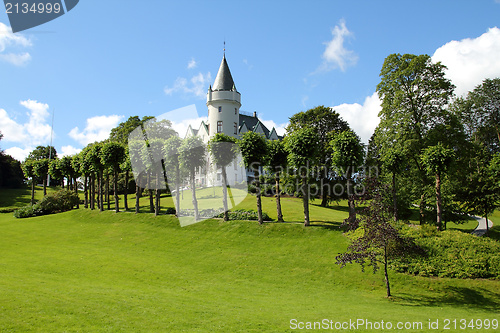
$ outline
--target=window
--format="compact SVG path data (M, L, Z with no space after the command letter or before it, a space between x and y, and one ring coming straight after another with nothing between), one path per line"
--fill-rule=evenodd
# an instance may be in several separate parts
M239 181L238 180L238 176L239 175L235 174L235 182Z
M223 122L221 121L217 121L217 133L222 133L223 129Z
M237 164L236 160L234 161L233 162L234 166L234 170L237 170Z
M220 181L221 179L221 174L219 173L217 173L217 181Z
M218 108L218 112L222 112L222 108L220 105Z
M237 108L235 108L235 116L237 113Z
M238 127L236 122L234 122L234 133L235 135L238 134Z

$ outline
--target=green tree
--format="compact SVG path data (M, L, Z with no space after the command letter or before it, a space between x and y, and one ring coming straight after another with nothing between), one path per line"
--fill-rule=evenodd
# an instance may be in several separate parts
M34 160L33 164L33 168L34 174L37 179L41 179L43 184L43 196L47 195L46 186L47 188L47 177L49 169L49 159L45 158L37 160Z
M348 223L353 223L356 218L356 214L354 197L353 176L357 171L358 167L363 164L364 148L359 137L354 132L350 131L345 131L336 136L330 143L332 151L332 164L337 168L339 173L345 175L347 183L347 190L349 213Z
M294 114L290 119L290 123L287 127L287 133L291 133L299 129L307 127L311 127L315 129L317 133L318 141L316 144L321 148L318 151L318 161L320 169L319 180L318 184L321 189L322 197L321 207L327 207L332 180L336 177L331 162L331 149L330 142L337 134L350 129L348 123L342 119L338 113L330 107L320 106L312 109Z
M441 189L442 175L446 171L453 160L455 155L453 150L445 147L440 142L437 145L426 148L421 155L422 162L428 173L435 176L435 192L436 198L437 220L437 226L438 230L442 230L442 204Z
M494 79L485 79L482 84L476 87L468 96L471 101L471 108L473 114L479 123L477 129L477 130L487 134L482 136L489 139L491 147L498 153L500 149L500 78L496 78ZM496 137L496 140L490 140Z
M392 183L391 191L392 193L392 200L393 206L392 206L394 222L398 220L397 190L396 177L399 172L401 172L405 165L404 153L395 149L392 149L387 151L382 160L382 164L385 170L391 173Z
M34 150L30 152L27 158L32 160L49 159L56 159L57 157L57 153L56 149L52 146L37 146Z
M243 134L237 142L241 152L245 166L254 172L254 181L256 189L258 220L259 224L263 223L261 198L260 175L260 168L264 165L267 154L267 148L266 139L260 134L250 131Z
M129 137L130 133L135 129L143 125L147 122L155 119L155 117L149 116L145 116L141 118L137 116L130 116L126 121L121 123L116 127L111 130L109 138L110 141L118 142L123 144L127 144Z
M166 140L164 148L165 162L165 167L167 171L168 178L170 182L174 182L175 185L176 215L179 216L178 212L181 210L180 203L180 192L181 174L179 156L179 151L182 141L178 136L173 136L167 140Z
M129 207L128 206L128 193L130 177L130 172L132 171L132 167L129 152L129 146L127 145L125 146L124 147L125 151L123 160L119 167L120 169L121 170L125 172L124 183L124 211L128 211Z
M208 149L216 166L221 168L222 178L223 207L224 211L224 216L223 220L228 221L229 219L227 197L227 185L228 187L226 168L229 164L235 160L236 154L234 147L236 143L235 139L223 133L216 133L214 137L211 138L208 144Z
M185 168L189 173L190 184L192 195L192 202L194 210L194 218L197 222L199 219L198 205L196 195L196 188L195 179L196 169L202 167L205 163L206 150L205 146L199 137L194 136L190 136L184 139L179 149L179 159L181 167Z
M135 200L135 214L139 213L139 201L142 192L141 187L142 182L143 184L143 179L147 170L145 162L143 158L142 153L145 148L146 144L144 140L133 139L129 141L128 146L130 162L133 167L134 176L135 180L136 187Z
M31 205L35 205L34 193L35 195L35 184L36 182L35 177L34 164L34 160L28 159L26 159L21 165L24 174L27 179L30 179L31 183Z
M387 297L391 297L391 289L388 271L389 263L392 258L397 258L419 250L410 238L403 236L390 222L391 212L385 204L384 206L383 194L386 190L383 185L379 184L375 181L370 180L369 189L361 201L368 204L363 213L359 224L359 228L355 231L350 232L355 234L351 237L352 240L345 253L340 254L336 257L337 263L342 268L349 263L357 263L361 265L363 272L365 265L372 266L374 274L383 265Z
M280 176L287 164L287 157L288 155L284 145L283 141L277 140L268 141L268 153L267 158L266 165L268 165L272 173L274 174L276 187L275 189L276 195L277 216L278 222L284 222L281 206L280 195L281 197L280 182Z
M310 192L309 183L309 177L311 173L311 166L315 166L318 156L318 150L321 148L317 145L318 141L318 135L315 128L310 127L306 127L295 130L285 137L284 142L285 148L288 153L288 164L296 169L302 180L302 184L301 188L304 212L304 226L310 226L309 209L309 196Z
M104 211L103 190L103 176L104 166L101 159L101 150L104 143L98 142L94 142L89 148L87 152L86 157L89 163L92 167L93 174L92 187L91 209L94 209L94 204L96 193L97 195L98 203L100 211ZM97 190L95 181L97 177Z
M118 191L118 177L120 165L125 157L125 148L122 144L111 141L104 143L100 151L100 156L101 162L104 167L112 168L113 172L113 187L115 206L115 212L118 213L119 212Z
M418 170L414 174L418 176L420 183L417 189L420 193L420 201L421 221L423 223L425 203L425 190L427 183L425 170L419 157L422 150L428 145L427 134L438 124L443 123L448 113L446 107L453 93L454 87L449 80L445 78L444 71L446 67L440 63L432 63L431 57L427 55L397 54L391 54L385 60L380 75L382 80L377 86L377 91L382 102L382 109L379 114L380 122L377 128L376 140L382 157L393 149L405 152L405 159L412 162L411 166Z

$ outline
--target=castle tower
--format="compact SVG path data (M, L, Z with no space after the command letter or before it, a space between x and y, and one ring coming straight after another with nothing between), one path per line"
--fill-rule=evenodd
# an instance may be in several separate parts
M239 110L241 106L241 94L237 91L224 54L222 61L213 85L209 87L207 95L208 119L209 137L213 136L217 133L222 133L234 137L238 137L239 121Z

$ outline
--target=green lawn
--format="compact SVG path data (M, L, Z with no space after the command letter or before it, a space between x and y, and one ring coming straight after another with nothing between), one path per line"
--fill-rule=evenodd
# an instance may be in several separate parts
M49 332L115 332L292 332L290 320L306 321L363 319L375 322L423 322L423 329L410 332L428 332L427 321L440 319L440 329L432 332L443 332L443 319L500 319L500 280L462 280L414 277L391 272L394 299L386 299L382 273L363 272L355 265L340 269L333 258L347 247L347 241L338 227L347 214L343 202L335 209L311 205L311 216L314 226L305 228L299 223L269 223L259 226L257 222L209 220L182 228L174 217L166 215L102 212L81 209L59 214L25 219L14 219L11 214L0 214L0 332L32 331ZM283 197L283 208L286 222L302 222L301 200ZM272 217L276 217L274 198L263 198L263 208ZM255 197L248 196L238 207L255 208ZM141 202L145 208L148 202L144 197ZM166 197L163 205L169 206Z

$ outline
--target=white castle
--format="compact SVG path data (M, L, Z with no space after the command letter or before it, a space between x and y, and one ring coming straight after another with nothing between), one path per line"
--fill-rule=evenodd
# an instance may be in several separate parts
M281 139L273 126L271 132L258 118L256 112L251 113L240 111L241 103L241 94L237 90L235 85L224 54L223 58L213 85L208 88L206 104L208 108L208 123L202 122L198 129L194 129L189 125L186 136L192 135L200 137L205 144L217 133L223 133L238 139L244 133L250 131L262 134L266 139L273 140L277 140ZM199 172L196 178L197 184L204 186L220 186L222 182L221 177L221 170L216 170L209 157L207 161L206 169ZM230 185L253 179L253 172L250 172L241 166L241 160L238 160L226 167L229 186Z

